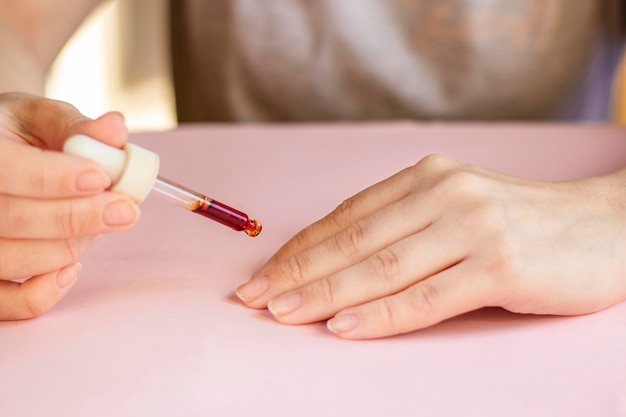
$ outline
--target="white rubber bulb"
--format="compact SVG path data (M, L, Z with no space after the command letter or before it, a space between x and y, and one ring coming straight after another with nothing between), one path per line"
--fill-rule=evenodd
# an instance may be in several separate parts
M157 154L133 144L127 143L124 148L120 149L110 146L84 135L74 135L66 141L63 148L63 152L89 159L99 164L110 178L112 184L110 191L122 193L130 197L137 203L143 201L149 193L158 174L159 166L159 158Z

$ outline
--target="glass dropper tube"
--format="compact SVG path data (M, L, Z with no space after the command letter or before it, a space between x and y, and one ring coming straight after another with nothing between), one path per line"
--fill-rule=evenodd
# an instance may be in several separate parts
M162 177L158 175L151 189L159 195L166 198L179 206L206 217L237 231L242 231L252 237L256 236L261 232L262 226L258 221L249 219L248 215L244 213L190 189Z
M243 231L250 236L256 236L261 232L262 226L258 221L249 219L248 215L213 199L157 175L159 167L159 158L157 154L133 144L127 143L122 150L111 146L84 135L74 135L64 142L63 152L89 159L99 164L111 180L112 186L108 189L127 195L137 203L142 202L149 192L153 191L184 208L227 226L236 231Z

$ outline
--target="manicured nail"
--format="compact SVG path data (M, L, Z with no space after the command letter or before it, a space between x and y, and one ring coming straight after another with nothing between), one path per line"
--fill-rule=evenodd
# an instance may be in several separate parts
M268 304L268 309L272 315L277 316L283 316L291 313L301 307L302 301L302 294L299 292L291 292L293 293L288 293L270 301Z
M65 268L58 272L56 279L57 286L61 289L63 289L75 282L78 276L82 270L82 266L79 262Z
M91 192L100 191L105 189L109 187L111 183L110 179L104 172L98 171L88 171L79 175L76 180L76 187L79 191L86 192Z
M103 219L106 225L113 226L123 226L131 224L135 222L139 216L139 210L136 205L127 200L124 199L111 202L105 207Z
M358 317L354 314L346 313L344 314L340 314L331 319L327 321L327 328L332 332L336 334L346 333L351 331L355 329L358 325Z
M236 293L237 297L241 299L242 301L247 302L253 301L265 293L269 290L269 277L265 276L259 276L253 278L238 288L237 287Z

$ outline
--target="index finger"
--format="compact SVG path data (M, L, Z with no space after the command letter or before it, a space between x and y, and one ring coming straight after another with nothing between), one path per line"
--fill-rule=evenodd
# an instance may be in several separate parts
M400 200L410 193L414 184L413 167L409 167L343 201L337 208L323 218L312 224L298 233L282 246L267 262L261 269L253 275L257 276L263 274L267 269L276 265L303 251L321 243L343 230L350 225L382 208Z
M88 195L103 191L110 186L110 179L99 165L86 159L58 152L41 150L35 147L6 140L0 140L0 194L42 199L65 198Z

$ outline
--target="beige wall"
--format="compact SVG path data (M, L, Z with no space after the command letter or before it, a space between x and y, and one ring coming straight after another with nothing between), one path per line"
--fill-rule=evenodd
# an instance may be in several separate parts
M173 94L170 73L167 22L167 0L117 0L106 2L89 17L68 43L56 61L48 77L46 93L50 97L70 102L91 118L109 110L118 110L124 112L130 129L134 131L167 129L175 125Z

